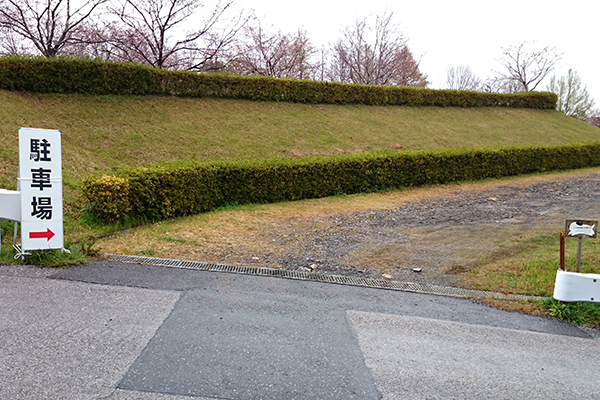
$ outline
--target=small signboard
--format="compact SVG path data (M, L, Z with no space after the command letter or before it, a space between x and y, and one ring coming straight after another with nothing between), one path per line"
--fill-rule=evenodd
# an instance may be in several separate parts
M64 247L63 226L62 175L61 132L57 130L51 130L27 128L19 128L19 188L21 195L21 240L22 250L62 249Z
M596 238L597 232L598 221L588 220L566 220L565 229L566 237L585 238Z

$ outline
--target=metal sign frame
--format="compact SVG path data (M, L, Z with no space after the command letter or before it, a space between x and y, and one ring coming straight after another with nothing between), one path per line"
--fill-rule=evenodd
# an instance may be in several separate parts
M29 128L19 128L19 166L18 189L20 193L21 211L21 251L52 249L64 249L62 174L61 131L53 130Z

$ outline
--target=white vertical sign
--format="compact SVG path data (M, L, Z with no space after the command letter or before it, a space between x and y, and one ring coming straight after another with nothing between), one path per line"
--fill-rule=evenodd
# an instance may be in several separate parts
M27 128L19 128L19 188L21 195L21 242L23 250L60 249L64 248L63 229L62 172L61 141L61 133L57 130L51 130Z

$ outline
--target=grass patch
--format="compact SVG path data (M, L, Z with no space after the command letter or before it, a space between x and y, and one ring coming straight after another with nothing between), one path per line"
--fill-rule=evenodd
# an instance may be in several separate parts
M23 259L14 259L15 253L11 244L3 243L0 253L0 264L14 264L23 263L29 265L36 265L54 268L64 267L82 264L89 259L84 249L80 246L72 246L66 245L67 252L55 249L51 250L42 250L28 251Z
M512 241L512 243L498 251L485 257L480 266L473 271L472 282L477 286L482 287L486 285L481 278L486 276L489 280L487 285L503 288L507 292L513 292L544 296L548 296L552 294L557 269L559 268L559 238L558 234L545 234ZM595 240L584 240L582 247L581 273L600 273L600 243ZM577 240L567 239L565 263L567 270L574 271L576 264Z
M88 260L90 255L91 256L98 252L95 246L95 241L88 239L82 240L75 244L71 244L68 240L65 244L66 251L62 251L58 249L27 251L25 257L15 259L16 252L13 248L14 227L14 223L9 221L0 221L0 229L2 237L0 256L0 265L5 264L11 264L24 263L30 265L37 265L49 267L63 267L82 264ZM17 229L17 236L20 240L20 229Z
M548 298L539 302L541 306L548 310L549 314L553 317L572 323L579 325L591 327L600 327L600 305L586 302L569 302L569 303L558 301L552 298Z
M485 290L495 290L500 292L541 296L552 296L556 277L556 272L559 268L559 233L553 233L535 234L529 237L513 240L500 246L498 250L482 255L473 268L464 276L465 280L475 288ZM600 273L600 242L593 240L583 240L581 273ZM577 240L566 239L565 263L567 270L574 271L576 263L577 245Z
M522 312L534 315L549 316L578 325L600 328L600 304L585 302L562 302L552 298L559 262L559 234L543 234L515 241L496 252L483 257L479 264L466 275L466 280L475 287L480 289L548 297L544 300L532 302L518 302L494 301L489 304L502 310ZM581 273L600 273L600 244L597 240L591 239L582 241ZM566 239L565 264L566 270L576 271L577 239Z
M166 236L162 239L165 240L169 242L180 243L184 243L187 241L184 239L178 238L170 236Z
M582 326L600 328L600 304L584 302L561 302L550 297L542 300L519 301L515 300L491 299L482 299L481 302L495 308L506 311L523 313L543 317L551 317Z
M214 210L217 211L229 211L242 209L247 208L253 206L251 204L245 205L240 205L240 204L236 202L234 203L229 203L222 205Z
M81 264L87 261L88 257L79 249L75 247L66 246L67 251L64 252L60 250L42 250L30 251L31 255L26 255L24 259L24 263L30 265L38 265L48 267L64 267Z

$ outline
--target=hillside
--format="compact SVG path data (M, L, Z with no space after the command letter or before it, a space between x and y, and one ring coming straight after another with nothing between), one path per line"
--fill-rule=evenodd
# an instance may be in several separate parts
M87 174L106 171L119 165L144 164L167 160L187 159L260 158L275 156L296 157L389 149L416 150L440 148L578 143L600 139L600 129L553 111L498 108L464 109L460 108L347 106L252 102L248 101L116 96L45 95L0 91L0 187L15 185L17 162L17 133L20 126L62 130L63 136L64 181L74 184Z
M296 157L389 149L416 150L440 148L577 143L599 140L600 129L566 116L556 111L500 108L461 108L315 105L257 102L237 100L195 99L162 97L47 95L0 91L0 187L11 189L16 187L18 161L18 127L60 129L63 134L63 162L66 213L76 218L82 203L77 197L79 181L88 174L106 172L121 165L137 165L181 159L262 158L273 156Z

